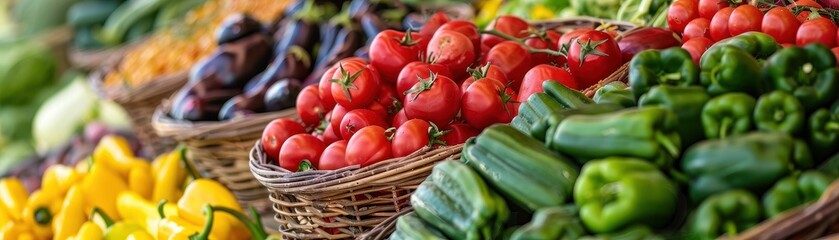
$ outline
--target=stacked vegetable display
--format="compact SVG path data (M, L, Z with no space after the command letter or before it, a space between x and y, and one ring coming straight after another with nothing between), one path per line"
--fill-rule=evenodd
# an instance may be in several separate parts
M88 159L74 166L52 165L45 172L40 189L29 193L18 178L0 178L0 193L3 197L0 206L0 239L188 239L246 239L250 237L264 240L267 236L258 217L251 208L255 221L248 218L231 192L215 180L197 178L186 162L183 151L177 150L161 155L151 162L134 156L126 140L118 136L110 135L104 137Z
M717 43L705 52L698 65L692 62L689 52L680 48L644 51L634 56L629 69L629 87L616 81L598 90L593 100L554 81L543 82L544 92L532 95L521 106L511 125L493 125L465 144L461 160L440 163L410 198L415 212L400 218L391 239L491 239L503 237L514 239L578 239L590 234L596 238L629 237L640 239L666 237L684 239L712 239L724 235L733 236L765 220L783 216L784 212L816 200L836 178L839 144L839 102L837 98L839 79L835 58L829 48L819 43L782 48L768 34L749 32ZM533 217L530 223L524 224L513 216Z

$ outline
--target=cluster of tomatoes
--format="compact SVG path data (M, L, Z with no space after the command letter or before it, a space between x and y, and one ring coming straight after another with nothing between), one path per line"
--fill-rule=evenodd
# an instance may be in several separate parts
M678 0L672 4L668 10L668 24L671 30L683 36L684 48L694 54L701 55L703 51L715 42L750 31L757 31L765 33L773 37L779 43L786 46L793 45L802 46L811 43L819 42L838 51L839 34L837 34L837 27L831 19L817 13L824 8L814 0L799 0L785 6L767 5L755 6L739 0Z
M369 61L355 57L342 60L328 70L318 84L305 87L297 98L296 107L300 122L288 118L275 120L265 128L261 141L265 152L283 168L292 171L301 171L309 169L332 170L353 165L367 166L390 158L406 156L426 146L460 144L492 124L509 122L517 115L518 105L534 93L542 91L542 83L550 78L575 89L583 89L609 75L623 63L618 45L609 33L588 29L574 31L563 35L555 31L538 31L521 18L510 16L499 17L484 31L480 31L473 22L461 20L450 20L445 14L437 13L417 32L383 31L372 40L369 47ZM567 63L569 69L562 68Z

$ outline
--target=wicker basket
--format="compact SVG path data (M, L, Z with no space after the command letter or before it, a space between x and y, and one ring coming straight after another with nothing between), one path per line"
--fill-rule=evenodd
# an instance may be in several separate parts
M250 171L247 160L249 151L254 141L259 139L265 126L274 119L286 117L296 117L295 109L251 115L245 118L228 121L215 121L197 122L181 121L171 118L168 114L170 107L170 101L164 101L153 115L152 125L157 134L163 137L172 138L186 147L189 158L203 177L215 179L231 190L243 206L253 206L261 212L270 211L269 201L265 197L268 193L262 185L256 181Z
M354 238L370 230L382 222L405 210L410 194L429 174L436 163L443 160L459 158L462 145L434 148L426 147L408 156L386 160L363 168L356 165L333 171L323 171L291 172L270 163L258 141L251 151L250 166L254 176L270 191L270 199L273 203L273 209L276 213L274 218L279 225L279 231L285 238L302 239L339 239Z
M116 69L122 57L115 57L109 60L96 71L92 72L89 77L89 82L100 96L106 99L112 100L122 106L127 112L131 119L134 132L143 144L145 156L155 156L170 150L178 143L171 138L161 137L157 135L151 125L151 119L156 109L160 104L162 100L170 96L187 83L188 75L188 71L184 71L160 76L153 80L145 84L131 88L124 86L108 87L104 86L104 81L107 75Z

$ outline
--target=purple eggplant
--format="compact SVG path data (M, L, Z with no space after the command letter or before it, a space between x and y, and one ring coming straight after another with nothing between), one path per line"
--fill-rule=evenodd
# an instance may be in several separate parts
M189 77L189 83L194 85L199 95L209 91L223 88L235 85L236 80L236 74L234 71L234 64L235 58L232 53L222 51L218 51L196 63L190 70Z
M266 111L277 111L287 109L295 106L297 96L302 89L300 81L296 79L281 79L269 87L265 93L263 101Z
M340 29L334 44L324 58L315 63L314 71L305 78L304 87L318 82L327 69L342 59L354 56L355 52L364 45L365 38L358 26L351 26Z
M233 69L236 76L236 81L232 84L226 86L240 89L251 79L265 69L272 59L273 54L269 37L263 34L255 34L234 42L223 45L221 51L230 53L234 56Z
M318 23L314 22L309 22L302 19L298 19L290 22L281 29L281 32L275 32L274 37L277 41L274 47L275 54L279 55L283 54L292 46L298 46L303 47L306 51L311 52L319 38L319 34Z
M247 14L238 13L229 16L226 18L216 32L216 36L217 44L220 45L236 41L252 34L256 33L263 32L264 28L261 23Z

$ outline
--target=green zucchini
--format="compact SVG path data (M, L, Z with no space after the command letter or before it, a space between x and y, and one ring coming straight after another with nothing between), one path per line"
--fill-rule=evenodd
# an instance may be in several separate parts
M555 81L545 81L542 86L545 92L546 93L555 99L562 105L568 108L579 108L585 105L594 103L594 101L586 96L582 93L578 91L569 88Z
M130 0L119 6L108 18L105 23L100 38L103 43L112 46L122 44L127 33L131 27L143 18L152 15L164 5L171 1L163 0ZM182 1L180 0L171 0L174 1Z
M427 240L440 240L447 239L443 234L432 226L426 223L418 216L416 212L411 212L398 218L395 232L391 235L390 239L404 239Z
M102 25L114 11L116 9L120 6L120 2L108 1L101 1L93 0L91 1L87 1L75 3L67 12L67 22L75 28L84 27L89 27Z

